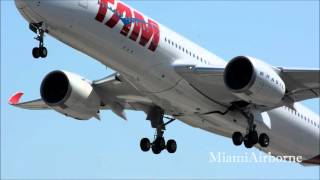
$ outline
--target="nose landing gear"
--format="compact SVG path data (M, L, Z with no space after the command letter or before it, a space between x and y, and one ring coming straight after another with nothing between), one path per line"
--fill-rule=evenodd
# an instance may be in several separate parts
M39 41L39 46L34 48L33 47L32 53L33 57L37 59L38 58L40 57L43 58L47 57L48 51L44 45L44 33L47 32L47 31L44 26L43 23L31 23L29 26L30 30L31 30L38 35L34 38L38 41Z

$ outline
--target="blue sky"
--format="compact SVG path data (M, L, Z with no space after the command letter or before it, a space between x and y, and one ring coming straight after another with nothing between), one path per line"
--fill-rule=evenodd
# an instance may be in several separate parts
M230 140L186 125L180 122L169 124L165 136L176 140L178 144L178 151L174 155L164 152L157 156L151 153L144 153L140 151L139 142L142 137L152 137L154 132L143 113L139 112L128 112L128 123L108 111L102 112L102 121L91 120L82 122L67 118L52 111L30 111L17 109L8 105L6 100L15 92L21 90L25 92L24 100L39 98L39 89L42 78L50 71L57 69L67 70L80 74L89 79L98 79L113 72L89 57L59 42L51 37L47 36L45 43L49 50L49 57L44 60L34 60L31 55L31 49L38 44L33 40L34 34L28 30L28 25L16 9L13 1L1 1L1 178L28 178L32 179L83 178L89 179L106 178L123 178L127 177L142 178L233 178L240 179L255 178L316 179L319 175L319 167L305 167L292 163L209 163L209 152L223 152L234 155L254 152L259 153L256 149L246 149L242 147L235 147ZM243 1L200 1L129 1L128 4L208 49L226 60L238 55L250 55L261 59L275 66L319 68L319 1L265 1L261 2ZM319 99L306 101L304 104L319 114Z

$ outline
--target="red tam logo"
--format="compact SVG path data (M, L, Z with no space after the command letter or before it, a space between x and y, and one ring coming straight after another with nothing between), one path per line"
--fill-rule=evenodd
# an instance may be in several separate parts
M105 25L113 29L120 21L124 24L120 32L123 36L128 36L130 30L133 25L133 29L129 37L132 41L136 41L140 35L139 45L146 46L150 42L148 49L154 52L158 46L160 37L159 25L154 21L150 19L147 21L145 21L145 17L135 10L132 14L132 9L124 4L120 2L116 3L117 5L115 9L112 8L111 5L115 7L115 0L100 0L99 3L100 7L98 13L95 18L98 21L102 23L103 22L108 11L110 11L114 14L106 21Z

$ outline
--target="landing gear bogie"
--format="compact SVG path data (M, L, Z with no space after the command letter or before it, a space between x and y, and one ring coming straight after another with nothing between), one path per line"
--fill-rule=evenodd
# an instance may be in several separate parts
M41 48L36 47L34 49L33 47L32 53L33 57L37 59L38 58L40 57L43 58L47 57L48 52L46 48L44 47L39 47Z
M150 150L151 149L154 154L159 154L165 149L170 153L175 153L177 149L177 145L175 140L171 139L166 142L168 143L165 143L165 139L163 137L155 139L151 144L150 141L148 138L145 138L141 139L140 143L140 147L142 151L146 152Z
M168 117L164 117L164 113L162 109L158 107L154 107L148 112L147 119L151 121L151 126L156 129L156 131L153 142L151 144L149 139L145 138L141 139L140 144L140 146L141 150L145 152L150 150L151 149L154 154L160 154L163 150L168 149L166 150L170 153L175 153L177 149L177 145L175 141L176 140L171 139L166 142L164 136L163 138L165 127L176 119ZM166 118L170 120L164 124L163 118Z
M257 131L252 131L254 132L250 132L244 136L239 132L237 132L233 133L232 138L233 144L237 146L241 145L243 141L245 147L248 148L252 148L254 145L259 144L262 148L268 147L269 143L269 136L263 132L259 137Z
M234 144L234 145L238 146L242 144L243 141L245 147L247 148L251 148L255 145L259 143L261 147L267 147L269 144L269 138L267 134L263 133L259 136L256 130L256 125L254 122L255 119L253 113L252 115L251 111L242 111L242 114L246 117L247 121L247 126L246 133L243 137L242 133L238 132L234 132L232 135L232 140Z

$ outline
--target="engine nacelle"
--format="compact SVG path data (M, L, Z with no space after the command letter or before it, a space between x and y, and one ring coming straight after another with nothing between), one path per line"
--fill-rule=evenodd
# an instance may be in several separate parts
M87 120L93 117L97 117L97 114L100 108L101 101L99 96L97 95L92 86L91 83L82 77L76 74L64 71L57 70L50 73L45 77L41 84L40 93L43 100L46 104L55 110L65 115L81 120Z
M250 103L261 105L274 105L280 102L284 96L285 92L285 84L274 68L267 64L262 61L258 60L254 58L242 56L239 56L232 59L227 65L225 69L224 76L224 81L226 86L231 90L233 94L246 101Z

